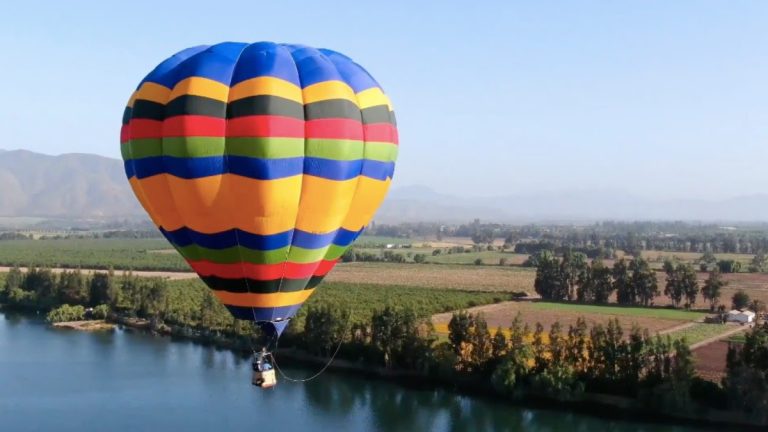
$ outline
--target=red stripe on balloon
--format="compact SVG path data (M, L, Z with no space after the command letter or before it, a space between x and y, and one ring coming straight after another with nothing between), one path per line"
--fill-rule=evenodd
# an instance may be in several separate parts
M334 267L337 264L338 260L324 260L320 262L320 263L315 271L314 270L313 276L324 276L328 274Z
M319 119L306 121L306 138L311 139L338 139L363 140L363 132L362 123L356 120L348 119L328 118L330 119Z
M121 139L124 143L132 139L157 138L162 137L163 125L162 121L146 119L131 119L127 125L123 125L121 129Z
M273 137L304 138L304 121L294 118L270 115L256 115L235 118L227 120L227 137Z
M398 133L396 127L390 124L384 123L376 123L374 124L370 124L364 125L365 136L365 140L369 142L373 141L380 142L389 142L394 144L398 144Z
M332 268L336 261L322 261L311 263L297 263L289 262L273 264L254 264L245 262L241 263L223 264L203 260L197 261L189 261L190 266L201 276L214 276L229 279L235 279L246 278L255 280L266 281L284 278L291 279L306 279L322 271L326 273Z
M226 119L196 115L182 115L168 118L164 120L162 133L164 137L223 137L226 130Z

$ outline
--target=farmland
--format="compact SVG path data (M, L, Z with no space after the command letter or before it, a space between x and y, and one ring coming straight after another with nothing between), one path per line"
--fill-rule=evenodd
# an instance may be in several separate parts
M117 269L133 269L171 271L188 271L189 267L177 253L153 253L153 251L168 249L170 245L163 239L51 239L49 240L8 240L0 242L0 265L32 265L53 267L106 269L110 267Z
M579 317L584 317L589 325L597 323L605 324L609 319L617 318L626 332L630 330L633 324L646 328L652 333L666 331L686 324L703 317L704 313L680 311L656 308L644 308L597 306L540 302L505 302L497 304L476 307L468 310L474 313L482 313L491 328L501 327L508 328L519 312L522 320L532 328L539 322L547 329L556 321L566 328L570 325L574 325ZM441 324L447 324L452 314L438 314L432 318L438 329L442 328Z
M361 322L369 319L374 310L381 309L387 306L412 309L418 316L427 317L436 313L449 311L506 300L509 297L499 293L473 292L449 289L418 288L395 285L385 286L362 283L324 283L314 293L300 312L299 317L304 314L309 307L329 306L344 311L350 311L352 322ZM184 295L198 296L208 288L199 280L179 280L169 282L170 289Z
M529 269L511 267L421 264L368 263L344 263L338 265L327 277L327 281L336 282L355 283L362 282L374 284L413 286L419 287L457 289L475 291L492 291L505 292L526 291L533 294L533 282L535 278L535 272Z

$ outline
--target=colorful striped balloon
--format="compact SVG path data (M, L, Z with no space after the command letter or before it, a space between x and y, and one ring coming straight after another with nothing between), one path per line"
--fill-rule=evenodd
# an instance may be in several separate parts
M279 333L370 220L385 196L391 182L399 146L392 105L376 81L360 66L338 52L304 46L262 42L250 44L230 42L186 49L165 60L144 78L129 100L122 120L121 147L127 177L138 199L158 228L236 318L254 321Z

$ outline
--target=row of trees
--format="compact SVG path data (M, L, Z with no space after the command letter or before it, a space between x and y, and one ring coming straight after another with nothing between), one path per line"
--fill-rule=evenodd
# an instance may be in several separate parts
M649 306L659 293L656 273L650 266L647 260L640 258L628 262L623 259L617 260L612 267L607 267L600 258L588 263L585 255L568 251L560 258L546 250L538 255L536 261L537 269L534 287L536 291L543 299L559 301L575 301L594 303L607 303L611 295L615 292L619 304Z
M640 398L646 403L663 410L689 409L695 400L711 405L714 400L722 408L725 404L720 387L709 386L696 377L692 355L685 340L673 340L669 337L654 336L635 326L627 335L617 319L590 327L582 317L567 328L556 322L547 330L539 323L532 329L517 315L509 329L492 331L482 316L463 312L454 313L448 325L448 340L439 342L429 321L421 320L408 310L387 307L373 313L369 321L346 325L348 317L344 312L328 308L313 308L308 311L303 332L292 335L303 347L318 355L329 356L341 342L340 357L388 368L413 371L444 378L468 381L514 398L531 393L550 398L566 400L577 399L585 392L601 392Z
M583 254L566 251L560 258L547 250L535 257L537 270L534 286L537 293L544 299L558 301L575 301L600 304L607 303L614 292L618 304L649 306L653 304L654 298L660 294L656 272L646 259L639 258L628 261L621 259L615 261L612 267L607 267L601 259L595 259L590 264ZM691 264L667 261L663 268L666 274L666 282L663 293L669 297L674 307L684 306L688 309L694 305L699 294L709 303L712 310L716 307L722 293L722 289L726 284L718 268L712 270L703 285L699 286L696 270Z

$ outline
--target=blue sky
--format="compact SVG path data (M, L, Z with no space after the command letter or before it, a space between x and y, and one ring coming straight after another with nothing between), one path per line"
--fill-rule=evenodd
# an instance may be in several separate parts
M490 195L563 190L611 190L646 196L714 198L765 192L768 182L768 1L578 1L367 2L221 1L155 1L149 2L23 1L3 6L0 21L3 60L0 72L5 102L0 105L0 149L22 148L52 154L83 152L119 157L119 127L123 106L138 81L161 60L184 47L227 40L294 42L341 51L363 65L382 85L395 103L401 138L401 153L395 177L396 186L423 184L441 192L463 195Z

